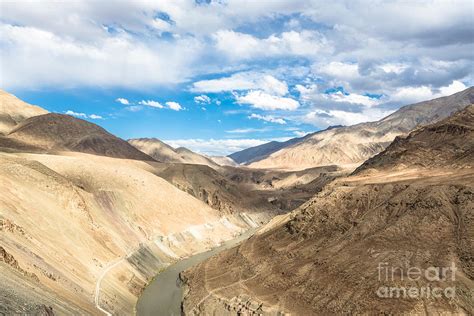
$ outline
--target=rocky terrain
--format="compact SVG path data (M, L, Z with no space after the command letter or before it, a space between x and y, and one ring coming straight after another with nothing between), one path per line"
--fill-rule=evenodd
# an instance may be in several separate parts
M218 255L183 273L182 278L186 285L183 309L186 315L205 314L230 315L260 313L267 314L288 313L297 315L326 314L472 314L474 310L472 291L474 284L473 245L474 197L474 165L472 129L474 125L472 106L443 121L414 131L406 138L396 140L382 153L370 160L353 175L335 180L312 199L291 213L277 217L254 236L239 246ZM453 289L453 295L437 297L420 295L411 297L383 296L385 287L408 288L413 287L421 294L422 288L435 287ZM453 266L449 277L408 279L406 272L410 267L416 267L422 271ZM388 278L381 266L397 271Z
M306 136L302 139L289 140L288 145L280 144L276 150L265 151L261 153L259 149L255 155L245 156L245 161L250 162L249 166L257 168L296 169L303 169L330 164L356 166L385 149L396 137L407 133L419 126L434 123L474 102L474 86L453 95L402 107L392 114L378 121L358 124L353 126L332 128L324 131L314 133ZM266 146L266 144L255 148L247 149L245 154ZM231 155L234 160L240 157L241 152Z

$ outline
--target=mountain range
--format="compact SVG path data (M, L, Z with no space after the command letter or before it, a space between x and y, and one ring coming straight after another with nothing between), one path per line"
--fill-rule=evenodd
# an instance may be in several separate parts
M474 86L453 95L405 106L379 121L363 123L351 126L330 128L307 135L301 138L295 138L283 143L272 142L238 152L229 156L238 162L254 168L262 168L285 169L293 170L333 164L352 167L356 166L385 149L397 136L407 133L418 126L434 123L474 102Z
M262 226L255 235L237 247L223 252L183 273L181 278L185 285L183 313L213 314L286 313L303 314L378 313L386 311L393 313L468 313L474 309L468 294L472 284L472 227L474 203L473 144L474 106L466 106L472 98L473 87L454 95L402 108L381 121L334 128L308 135L247 166L233 166L229 159L207 157L183 148L174 148L156 139L123 140L94 124L68 115L53 113L26 103L5 92L0 93L2 132L0 136L0 300L0 314L132 314L138 297L156 274L174 262L214 247L245 231ZM398 268L414 265L424 267L445 265L454 262L459 269L454 286L459 290L454 300L402 302L377 298L374 294L379 283L376 276L378 262L385 262ZM289 170L258 168L258 164L280 156L282 152L302 153L284 169L312 168L301 170ZM331 148L353 149L350 155L329 155ZM247 151L248 156L279 146L274 144ZM345 165L369 157L353 171Z

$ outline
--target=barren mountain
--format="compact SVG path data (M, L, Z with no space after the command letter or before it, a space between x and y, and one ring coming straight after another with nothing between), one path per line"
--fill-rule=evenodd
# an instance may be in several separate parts
M238 165L238 163L231 158L230 157L222 156L211 156L210 158L216 163L221 166L228 166L237 167Z
M350 165L359 164L383 150L393 141L395 137L409 132L418 126L436 122L474 102L474 86L453 95L406 106L379 121L359 124L353 126L336 128L314 133L304 139L258 159L254 159L250 166L258 168L303 169L318 166L334 164L341 165Z
M9 140L45 149L49 151L70 151L81 152L112 157L142 160L153 160L153 158L138 150L123 140L109 133L104 129L92 123L67 115L53 113L49 113L25 119L6 135Z
M161 269L178 258L199 252L216 245L244 229L255 225L250 214L243 217L230 215L223 217L215 210L190 195L183 192L155 174L156 170L149 162L105 157L80 153L70 153L63 155L24 154L0 153L0 285L0 314L36 314L49 310L56 314L103 314L97 306L115 314L132 315L137 296L150 279Z
M372 168L378 169L383 168L391 168L420 167L427 168L432 166L437 167L463 167L467 166L470 167L474 156L474 105L470 105L465 109L435 124L421 127L412 132L407 137L398 137L381 153L369 159L354 172L359 173Z
M336 180L312 199L290 214L277 217L254 236L236 248L223 252L183 273L182 278L186 285L183 307L185 314L207 314L230 315L237 313L289 313L298 315L345 314L473 314L472 290L474 283L474 230L474 162L472 136L473 123L471 107L439 123L422 128L403 140L397 140L383 153L373 158L367 165L374 169ZM409 268L421 270L419 278L408 278ZM447 270L437 278L426 272ZM432 288L440 289L441 296L433 296Z
M36 106L28 104L22 101L16 97L0 89L0 135L9 133L8 132L12 129L19 123L30 117L48 113L48 111Z
M230 214L240 212L253 212L265 210L269 213L273 210L276 216L278 208L269 203L266 199L255 192L247 189L243 186L235 183L208 166L203 165L183 164L171 164L163 170L156 174L165 179L180 189L196 197L224 214Z
M220 166L209 158L205 156L195 153L190 150L183 147L177 148L176 149L166 144L160 140L155 138L142 138L138 139L132 139L128 140L129 143L141 151L147 154L157 160L162 162L177 163L183 163L207 165L213 168L217 168Z

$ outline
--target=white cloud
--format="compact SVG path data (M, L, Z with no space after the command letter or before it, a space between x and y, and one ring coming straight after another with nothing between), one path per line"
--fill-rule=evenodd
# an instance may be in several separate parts
M427 100L432 98L433 94L430 87L426 86L422 86L418 87L405 87L399 88L390 96L391 100L397 101L406 104Z
M163 141L173 147L185 147L196 152L214 156L226 155L251 147L257 146L268 142L273 140L282 141L288 140L288 138L277 138L273 139L190 139L168 140Z
M283 56L287 55L306 56L315 56L323 50L329 50L325 37L320 33L316 31L305 30L298 32L294 31L284 32L279 35L272 35L267 38L261 39L249 34L240 33L230 30L220 30L213 35L217 50L223 53L230 58L240 60L240 59L261 58L272 56Z
M88 115L84 113L76 112L75 112L71 110L67 110L65 113L65 114L81 118L85 119L89 118L90 119L98 120L99 119L103 119L103 117L99 115L95 114L92 114Z
M321 65L315 69L316 72L328 75L332 77L349 80L359 77L358 65L351 63L333 62L329 62L331 63Z
M129 105L130 103L127 99L123 98L117 98L116 101L124 105Z
M143 100L139 102L139 104L156 108L164 108L164 106L160 103L158 101L150 100Z
M465 84L459 81L455 80L450 85L443 87L440 88L440 94L443 96L448 96L466 89L467 87Z
M380 67L384 72L389 73L401 74L404 70L408 68L408 65L403 64L399 63L387 63L380 66Z
M176 111L178 111L183 110L182 106L178 103L177 102L169 101L170 102L166 102L166 106L167 105L169 109Z
M322 94L322 96L328 99L330 99L336 102L342 102L361 105L369 107L377 105L381 103L380 100L363 95L361 95L353 93L349 94L345 94L341 92L335 92L337 93L327 94Z
M389 111L376 108L366 108L361 112L353 112L338 110L326 110L316 109L311 111L304 115L301 119L303 122L311 124L319 128L325 128L329 126L340 125L344 125L348 126L364 122L375 121L380 119L392 113L394 111Z
M406 87L398 88L395 92L391 94L390 99L393 101L403 102L401 103L407 104L424 101L432 99L450 95L461 91L466 89L468 87L463 83L454 79L451 84L438 88L439 92L437 92L432 88L428 86Z
M253 113L249 116L247 117L250 119L256 119L274 123L281 124L286 124L286 122L284 119L275 117L271 115L261 115Z
M18 87L24 88L47 87L53 86L58 87L96 86L103 87L124 87L136 89L183 82L195 71L194 63L199 57L203 43L193 37L182 37L171 42L163 41L145 42L126 33L119 33L113 36L99 37L92 41L81 41L73 37L63 36L34 27L0 24L0 43L2 75L0 79L0 85L8 89Z
M308 134L307 132L297 130L297 131L292 132L295 134L293 135L296 135L298 137L302 137Z
M209 92L213 93L229 91L237 91L255 89L262 90L268 93L282 96L288 93L288 87L286 83L272 76L254 72L240 72L227 77L209 80L204 80L193 83L191 91L200 92Z
M75 112L71 110L67 110L65 113L65 114L77 117L83 118L87 118L87 115L84 113Z
M299 106L299 102L291 98L285 97L276 96L268 94L262 91L256 90L258 91L251 91L243 95L237 95L236 98L237 103L242 104L248 104L252 107L264 110L296 110Z
M211 99L206 95L201 95L194 97L194 102L198 104L209 104L211 103Z
M243 134L257 132L264 132L270 130L267 128L244 128L240 129L235 129L226 131L226 133L237 134Z

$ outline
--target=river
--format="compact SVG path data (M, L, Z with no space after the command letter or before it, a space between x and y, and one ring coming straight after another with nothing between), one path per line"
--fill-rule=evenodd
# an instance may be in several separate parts
M179 283L179 273L226 249L233 247L254 234L257 229L252 228L235 238L225 242L220 246L208 251L194 255L179 261L169 266L155 277L145 289L139 298L136 308L137 316L177 316L181 315L181 304L183 291Z

